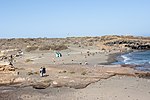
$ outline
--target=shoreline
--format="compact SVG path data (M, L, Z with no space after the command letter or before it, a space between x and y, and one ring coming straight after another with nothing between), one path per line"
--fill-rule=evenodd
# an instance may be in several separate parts
M108 58L106 63L101 63L99 64L106 65L114 65L112 63L119 61L117 60L117 56L118 57L122 55L127 54L133 52L134 52L134 50L130 50L128 51L123 52L119 52L113 53L108 55Z

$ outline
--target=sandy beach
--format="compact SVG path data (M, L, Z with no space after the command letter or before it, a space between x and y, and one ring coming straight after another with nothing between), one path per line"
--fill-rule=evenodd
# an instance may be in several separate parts
M115 65L109 64L115 60L116 55L128 52L126 47L119 46L115 47L115 46L112 47L103 45L83 46L79 46L71 44L67 49L60 50L62 57L56 57L56 52L59 50L45 50L41 51L39 50L35 50L28 52L23 48L23 55L14 57L13 67L9 65L7 59L3 58L0 62L0 85L1 83L0 90L0 100L149 100L150 96L150 86L149 73L141 71L135 70L132 65ZM46 73L44 77L41 77L39 71L41 67L46 67ZM10 51L16 52L15 50L7 50L7 53L10 54Z
M1 98L0 100L149 100L150 96L150 80L148 79L144 79L126 76L115 76L108 79L103 79L98 82L90 84L90 85L85 88L81 89L76 89L64 87L58 88L53 88L39 89L41 90L33 89L32 87L16 88L12 88L11 86L11 89L7 88L2 89L2 86L1 89Z

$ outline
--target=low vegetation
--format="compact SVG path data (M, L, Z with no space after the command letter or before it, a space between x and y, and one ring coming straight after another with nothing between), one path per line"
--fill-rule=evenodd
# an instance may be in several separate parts
M59 73L66 73L67 71L65 69L64 71L60 71Z
M31 62L34 61L30 59L26 59L25 63L26 62Z
M32 46L28 47L24 50L27 52L29 52L34 51L38 49L38 46Z
M61 44L59 45L51 45L50 48L52 50L64 50L69 48L65 45Z
M70 74L75 74L75 72L73 71L71 71Z
M45 50L50 50L51 47L49 45L45 45L40 47L39 48L40 51Z
M36 75L40 73L38 72L31 72L31 71L26 74L28 75Z
M81 73L81 75L86 75L88 73L84 71L84 72Z

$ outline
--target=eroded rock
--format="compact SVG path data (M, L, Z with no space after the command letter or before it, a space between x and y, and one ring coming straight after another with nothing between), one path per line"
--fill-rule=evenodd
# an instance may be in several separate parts
M51 87L60 87L65 86L61 83L56 81L54 81L51 83Z
M10 65L0 65L0 71L15 71L15 68Z
M39 89L45 89L51 85L51 83L43 82L38 82L32 85L34 87L32 88Z
M150 72L137 72L135 73L137 77L141 78L145 78L150 79Z

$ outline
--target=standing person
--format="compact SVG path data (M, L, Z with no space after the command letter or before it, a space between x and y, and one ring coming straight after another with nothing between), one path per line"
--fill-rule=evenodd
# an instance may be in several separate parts
M43 67L43 77L46 73L46 69L47 68Z
M9 60L10 64L9 62L9 65L13 66L12 62L13 64L13 56L11 55L8 60Z
M43 77L43 68L41 66L40 71L40 76Z

